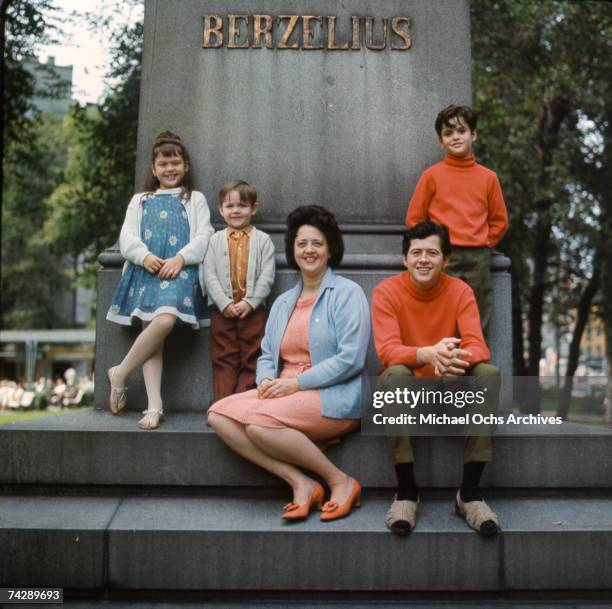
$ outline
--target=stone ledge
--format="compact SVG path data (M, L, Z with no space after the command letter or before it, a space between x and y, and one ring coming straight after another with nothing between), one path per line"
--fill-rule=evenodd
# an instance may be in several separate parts
M105 532L118 506L117 499L106 497L87 498L2 496L0 500L0 586L37 586L61 587L64 581L74 588L102 588L105 583Z
M0 523L0 585L53 585L67 588L106 587L111 589L226 590L386 590L435 591L612 589L607 558L612 551L612 498L560 497L538 498L490 498L489 502L502 521L503 532L494 539L483 539L452 514L453 497L423 498L417 528L409 538L392 537L382 523L390 499L366 494L361 508L346 519L322 524L314 513L308 521L287 526L280 519L283 497L262 498L260 493L236 498L217 493L199 497L108 497L92 499L80 497L4 497ZM96 535L96 544L88 547L82 541L87 534ZM86 574L96 561L95 577Z
M92 411L45 418L17 424L0 426L0 484L59 485L205 486L250 487L284 485L279 480L247 462L228 449L205 424L205 416L192 413L170 414L160 428L152 432L143 432L135 426L140 414L130 412L116 418L105 412ZM494 441L494 462L485 472L483 485L501 488L612 488L612 431L565 423L557 430L550 427L524 427L520 433L540 433L539 437L531 435L509 436L498 435ZM385 438L352 434L326 452L333 462L359 479L365 487L393 488L395 482ZM450 438L416 438L415 443L417 480L425 488L452 488L461 481L462 437Z

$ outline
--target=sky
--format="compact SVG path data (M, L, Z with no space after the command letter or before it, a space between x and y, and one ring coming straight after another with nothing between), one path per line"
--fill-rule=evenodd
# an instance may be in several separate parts
M73 98L82 104L89 102L97 103L105 90L104 76L108 68L109 59L107 38L103 32L92 31L82 14L86 12L95 12L108 15L113 14L116 23L134 18L133 11L113 11L117 6L117 0L55 0L54 4L58 7L59 13L68 16L75 12L82 15L72 17L64 26L65 36L60 41L60 45L42 46L38 57L44 64L50 56L54 56L56 65L73 65Z

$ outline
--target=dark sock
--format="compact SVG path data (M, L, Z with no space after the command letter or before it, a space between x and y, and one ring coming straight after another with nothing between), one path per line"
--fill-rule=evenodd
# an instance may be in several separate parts
M398 482L397 497L400 500L408 500L417 501L418 497L418 487L417 487L414 475L414 462L408 463L400 463L395 465L395 468Z
M476 461L472 462L464 463L463 476L460 491L461 501L466 502L478 500L483 500L479 490L479 484L486 462L480 462Z

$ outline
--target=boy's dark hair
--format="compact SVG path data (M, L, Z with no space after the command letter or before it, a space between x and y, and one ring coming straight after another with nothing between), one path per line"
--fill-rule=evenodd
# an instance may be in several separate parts
M242 180L237 180L225 183L219 192L218 199L219 206L221 206L227 195L232 191L238 192L241 202L245 202L252 206L257 202L257 193L254 187Z
M325 237L330 255L329 266L336 269L343 259L344 249L343 237L333 213L320 205L299 206L289 214L285 234L285 253L288 266L295 270L300 270L294 255L294 245L299 228L304 225L310 225L321 231Z
M170 131L164 131L156 136L152 149L151 156L151 165L154 165L156 158L160 155L166 157L172 157L177 156L181 157L187 166L191 165L188 152L180 136ZM160 187L159 180L149 171L144 183L144 190L148 192L153 192ZM191 195L192 190L191 177L191 172L188 170L181 183L182 191L182 197L188 199Z
M423 239L436 234L440 240L441 250L444 258L449 257L452 249L448 230L446 226L441 224L437 224L429 220L426 220L414 226L405 232L403 239L402 250L404 256L406 256L409 250L412 239Z
M462 119L472 132L476 130L478 118L477 112L468 106L449 105L449 106L445 108L437 115L435 123L435 129L439 138L441 138L442 129L446 126L451 126L450 121L452 119Z

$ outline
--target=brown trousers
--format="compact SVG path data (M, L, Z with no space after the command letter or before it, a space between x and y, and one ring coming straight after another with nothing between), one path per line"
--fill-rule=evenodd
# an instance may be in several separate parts
M259 307L250 313L243 319L224 317L216 306L210 306L211 322L211 351L213 370L214 394L214 400L217 401L225 397L251 389L255 387L256 369L256 364L260 351L260 346L264 333L266 317L265 307Z

